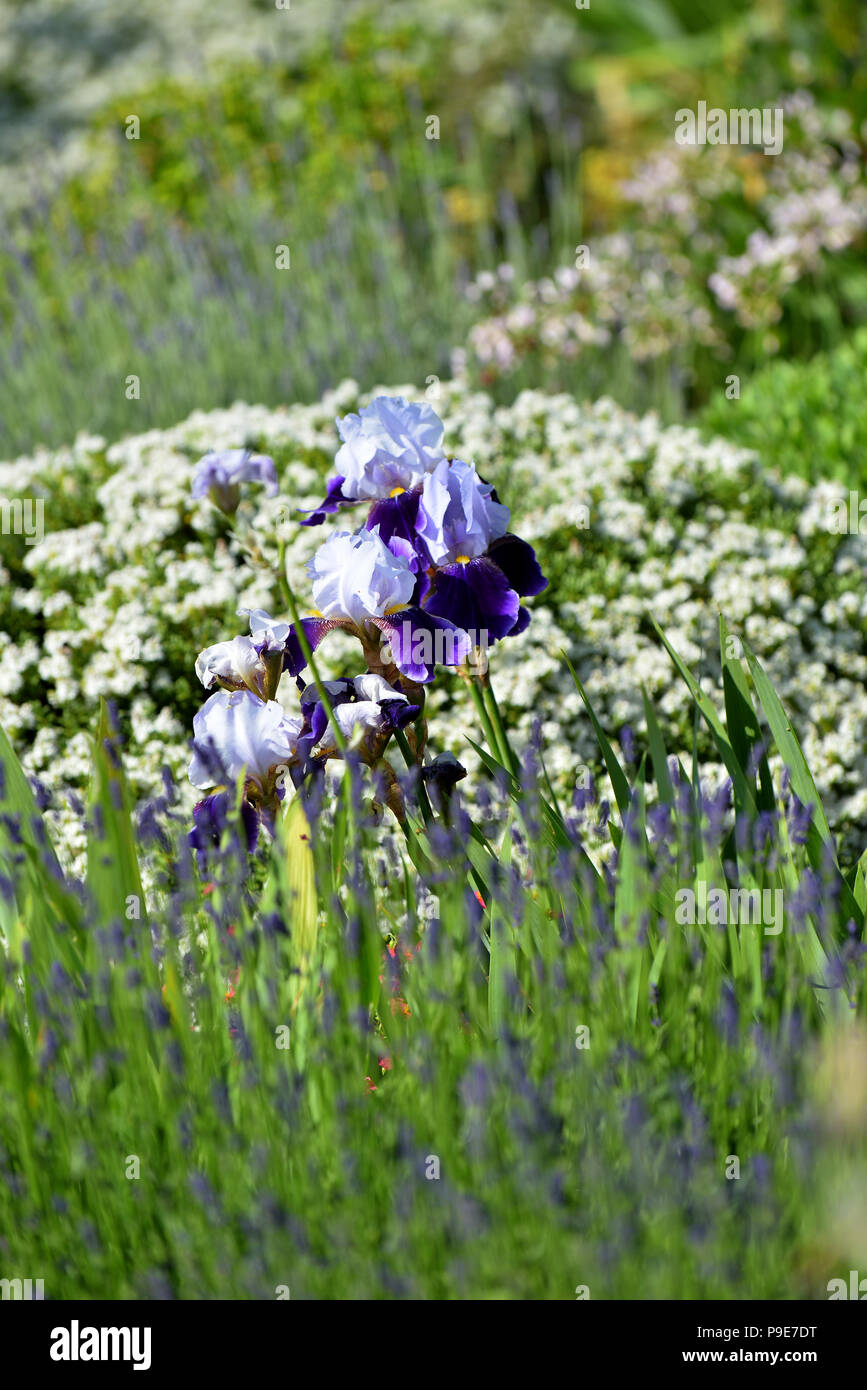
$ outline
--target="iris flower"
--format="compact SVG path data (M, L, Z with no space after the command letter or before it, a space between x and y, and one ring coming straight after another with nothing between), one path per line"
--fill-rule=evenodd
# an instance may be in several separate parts
M523 631L530 618L520 599L541 592L547 586L531 546L508 531L509 509L500 503L492 486L480 479L473 464L446 457L442 447L443 424L428 405L409 404L404 398L378 397L358 414L336 421L343 444L334 459L339 471L329 482L327 498L302 525L320 524L328 514L364 500L371 503L365 529L375 532L394 554L404 559L416 580L412 603L431 617L440 617L467 631L485 634L481 644Z
M214 789L228 800L215 802L213 793L194 809L195 830L207 838L208 828L225 816L238 779L244 777L242 812L245 827L257 827L260 818L271 828L283 792L283 777L299 760L298 741L302 731L302 719L287 716L281 705L272 700L262 700L250 689L216 691L194 717L193 755L188 770L189 781L200 790Z
M235 690L247 688L264 700L274 699L284 669L300 670L303 665L300 645L291 625L273 618L263 609L238 609L238 616L248 616L251 633L204 649L196 659L196 673L206 690L222 689ZM309 622L305 625L313 629L316 625Z
M394 533L408 537L412 534L418 503L418 489L423 479L444 457L442 441L445 426L428 404L408 403L404 397L383 397L375 399L359 413L336 419L336 424L342 443L335 458L337 474L329 480L325 499L302 524L317 525L340 508L365 501L373 503L368 528L380 527L382 539L388 542Z
M378 675L367 673L358 677L327 681L323 683L336 722L346 740L360 752L365 761L374 762L380 755L392 732L412 721L419 712L420 707ZM316 686L310 683L301 694L301 707L305 720L304 727L311 744L316 746L319 753L326 756L335 751L337 740Z
M337 751L337 737L317 688L310 684L301 694L301 717L289 717L278 703L261 699L249 689L216 691L194 718L193 754L188 775L195 788L212 790L194 808L190 844L201 853L220 842L235 803L235 785L242 776L241 823L249 852L255 849L263 822L273 834L275 815L284 794L286 774L298 786L317 760L327 758ZM393 732L416 717L420 708L382 678L371 673L324 683L335 723L365 762L376 762Z
M194 717L193 755L189 769L189 778L194 787L203 788L214 786L216 782L235 783L243 771L246 785L265 795L273 785L273 768L294 760L302 720L287 715L278 702L261 700L248 689L234 691L221 690L212 695ZM215 779L215 772L222 774Z
M417 684L432 680L435 663L457 665L467 658L471 647L470 638L450 621L426 611L411 602L417 583L408 559L389 548L380 537L378 529L362 529L354 533L336 532L320 547L308 565L317 616L304 620L305 631L312 650L330 628L342 628L358 636L364 649L375 662L382 634L386 637L393 664L402 675ZM306 664L294 629L290 629L286 644L286 669L296 676Z
M254 456L250 449L211 451L199 460L193 477L192 495L195 500L209 495L215 506L231 516L236 511L240 500L240 485L245 482L255 482L265 486L269 496L275 496L279 489L274 461L268 456Z
M262 700L274 699L283 669L284 651L282 646L272 649L258 646L251 637L239 636L229 641L216 644L202 651L196 659L196 673L206 690L222 689L229 690L249 689Z
M457 459L443 461L423 480L416 521L417 536L431 562L426 576L429 586L423 596L424 611L476 633L485 632L494 640L522 631L529 622L529 612L520 605L520 598L540 593L547 585L531 546L508 531L509 509L498 501L492 487L480 479L473 464Z

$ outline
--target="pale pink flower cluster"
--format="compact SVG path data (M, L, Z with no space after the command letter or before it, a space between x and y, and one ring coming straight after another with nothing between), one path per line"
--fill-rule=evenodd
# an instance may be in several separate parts
M767 330L782 318L787 292L803 277L820 270L824 257L850 248L867 230L867 192L861 150L846 112L820 110L809 92L798 92L777 102L785 114L785 152L774 159L733 146L666 145L645 160L621 189L626 206L623 229L577 249L575 265L560 267L552 276L520 284L509 264L481 273L468 288L468 298L485 311L451 361L455 375L477 373L485 384L518 369L531 354L550 361L577 358L586 350L620 341L635 360L648 360L692 344L725 350L730 314L741 328ZM756 222L739 254L732 254L725 230L726 217L737 202ZM771 351L778 340L768 332L765 341Z

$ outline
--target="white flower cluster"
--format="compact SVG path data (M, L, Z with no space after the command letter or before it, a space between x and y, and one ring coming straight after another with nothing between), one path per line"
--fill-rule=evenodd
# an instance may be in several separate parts
M579 764L599 766L593 732L560 653L569 654L610 736L627 723L642 731L641 684L654 699L673 752L691 758L692 724L686 689L649 627L651 613L720 703L717 614L755 647L794 722L832 822L863 843L867 817L867 599L863 586L867 537L833 534L826 522L842 489L768 475L751 454L682 426L664 428L652 414L638 419L606 399L584 406L568 396L525 391L507 408L457 382L443 382L435 405L453 449L476 460L480 474L515 502L515 525L535 547L551 586L531 604L534 618L525 632L498 644L490 661L495 690L519 746L541 720L548 773L567 797ZM162 763L172 768L183 794L191 715L203 696L192 671L195 653L224 636L239 607L283 613L277 579L278 539L285 541L288 576L298 595L305 591L307 561L322 541L317 529L299 526L295 509L316 507L338 443L334 419L382 392L424 399L412 386L380 387L362 398L354 382L345 382L314 405L275 410L243 405L193 416L174 428L128 438L106 449L102 440L81 439L71 448L0 464L0 489L44 495L47 534L40 546L4 537L4 564L11 578L0 595L0 718L28 770L47 790L64 860L80 871L84 844L80 821L65 793L84 793L91 771L90 741L101 695L111 696L127 716L126 766L137 799L158 794ZM231 539L210 503L189 501L195 461L206 448L235 448L249 440L275 458L281 495L250 490L247 536L256 536L255 554ZM453 750L473 773L476 764L466 741L465 694L444 677L431 687L428 708L432 748ZM335 634L319 650L324 676L340 675L353 641ZM97 479L92 504L76 525L64 524L79 490Z
M539 353L543 360L576 359L587 347L604 347L614 340L622 341L636 361L650 360L673 348L695 342L711 347L719 343L701 283L696 284L689 258L663 247L653 232L639 229L633 232L617 232L594 242L585 265L559 268L552 276L515 287L512 266L500 265L495 276L484 272L467 288L473 301L488 295L491 308L499 296L504 303L502 311L482 319L470 329L466 346L455 350L452 357L453 372L460 376L472 363L487 382L519 366L528 353ZM505 287L507 295L496 295Z

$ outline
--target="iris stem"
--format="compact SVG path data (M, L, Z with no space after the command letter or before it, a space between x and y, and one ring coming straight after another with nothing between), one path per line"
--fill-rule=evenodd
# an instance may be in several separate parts
M520 769L517 757L511 747L489 674L479 678L484 695L486 697L492 723L500 744L502 758L506 767L514 776L518 776Z
M278 541L279 567L279 580L303 655L312 675L319 696L332 727L337 745L344 757L348 749L346 739L335 718L332 706L323 682L320 676L310 643L305 632L293 591L285 574L285 543L282 539Z
M490 750L495 756L499 756L499 752L496 737L485 704L477 676L471 676L467 682L477 714Z
M394 737L401 752L408 769L418 769L419 774L417 787L418 799L423 818L426 823L430 823L434 816L433 810L422 777L420 764L414 759L404 732L402 728L394 728Z

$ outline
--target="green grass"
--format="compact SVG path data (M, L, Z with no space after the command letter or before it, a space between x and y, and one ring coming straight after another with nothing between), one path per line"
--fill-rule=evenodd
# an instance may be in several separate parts
M733 783L734 821L725 823L699 790L700 769L670 768L650 705L647 746L622 766L596 725L613 795L610 819L592 791L559 808L545 785L542 750L515 761L491 700L481 697L490 733L491 814L474 828L455 805L426 821L408 785L407 838L398 862L381 863L369 791L349 772L325 809L316 796L291 802L272 848L239 873L229 834L202 882L181 852L169 797L153 808L147 842L133 830L116 741L104 716L95 740L88 886L77 889L60 881L27 783L4 741L0 841L3 984L0 999L0 1215L4 1274L44 1278L47 1297L276 1298L288 1286L293 1298L574 1298L580 1285L594 1297L826 1297L825 1284L865 1256L863 1225L842 1219L848 1195L863 1190L867 1117L820 1085L846 1055L864 1070L864 868L841 868L797 741L756 660L729 661L721 623L727 708L717 713L672 651ZM680 889L736 885L783 893L782 932L764 935L760 925L680 925L676 910ZM139 854L162 860L165 890L140 917ZM791 789L780 800L759 743L762 730L788 764ZM437 896L434 912L423 910L422 884ZM815 809L800 819L791 793Z

